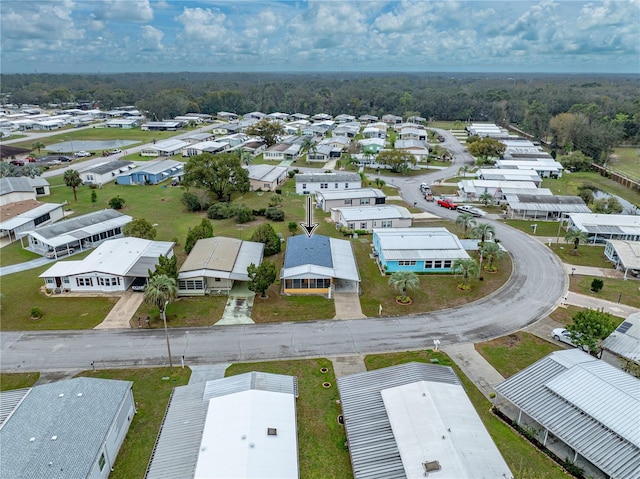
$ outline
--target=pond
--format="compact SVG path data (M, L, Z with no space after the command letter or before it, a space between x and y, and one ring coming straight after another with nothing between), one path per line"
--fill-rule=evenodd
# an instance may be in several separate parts
M623 208L622 214L632 215L636 215L640 214L638 207L626 200L618 196L607 193L600 190L593 190L594 199L607 199L611 197L615 198L619 201Z
M76 140L72 141L66 141L50 145L46 149L53 152L62 153L72 153L80 151L87 151L95 153L98 153L104 150L111 150L125 147L129 145L139 143L139 141L123 140Z

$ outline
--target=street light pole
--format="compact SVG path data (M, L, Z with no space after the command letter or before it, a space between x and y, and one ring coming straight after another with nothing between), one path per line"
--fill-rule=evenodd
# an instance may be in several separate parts
M173 370L173 366L171 353L169 339L167 326L166 317L166 309L169 302L168 300L164 303L164 307L162 311L162 314L164 325L166 339L169 358L170 366L171 370Z
M564 222L564 220L565 218L561 216L560 219L557 235L556 240L556 246L559 242L559 240L560 232L561 228Z

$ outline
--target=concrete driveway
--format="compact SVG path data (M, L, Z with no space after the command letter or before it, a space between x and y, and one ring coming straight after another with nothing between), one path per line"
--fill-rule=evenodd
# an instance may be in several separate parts
M246 282L236 281L229 294L226 306L221 319L214 324L219 325L227 325L250 324L255 324L251 317L252 308L255 296L254 292L249 290Z
M144 300L144 294L130 291L126 291L101 323L97 325L94 329L130 329L130 321Z
M333 319L345 320L346 319L355 319L366 318L361 309L359 294L358 293L336 292L333 296L336 314Z

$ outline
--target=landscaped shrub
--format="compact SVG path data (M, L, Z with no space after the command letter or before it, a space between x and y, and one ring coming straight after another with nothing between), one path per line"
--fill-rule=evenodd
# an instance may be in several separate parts
M234 213L233 209L229 203L215 203L208 208L207 213L207 217L211 219L224 219L232 217Z
M122 208L126 201L122 198L118 196L114 197L109 200L109 204L110 208L117 210L123 209Z
M34 319L38 319L42 317L44 315L43 314L42 310L38 307L32 307L30 311L30 317Z
M276 194L280 195L282 194L282 190L280 189L276 189L275 192Z
M251 214L251 210L245 206L241 207L239 207L236 212L236 219L237 223L241 223L240 224L249 222L254 220L256 218Z
M270 220L277 222L281 222L284 221L285 215L284 211L278 208L274 207L271 207L266 209L265 213L265 217Z
M266 208L259 208L261 209L256 209L252 210L252 214L255 216L265 216Z
M197 196L194 193L184 192L181 202L186 206L187 210L193 212L200 211L202 208L201 204Z
M598 278L594 278L591 284L591 291L596 293L603 289L603 280Z

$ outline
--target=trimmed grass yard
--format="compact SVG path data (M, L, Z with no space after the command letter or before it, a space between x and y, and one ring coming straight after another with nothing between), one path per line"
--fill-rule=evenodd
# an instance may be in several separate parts
M583 186L590 186L611 194L614 194L636 205L640 205L640 192L632 190L612 180L593 172L578 172L574 173L564 174L560 179L544 179L542 183L541 187L551 189L552 193L556 195L578 195L578 187Z
M37 372L31 372L29 373L0 373L0 391L4 391L32 387L41 375Z
M454 368L479 416L493 439L515 477L519 479L566 479L567 475L550 459L490 412L491 404L473 384L445 354L428 351L419 351L370 356L365 357L365 362L368 370L391 366L411 361L430 362L435 353L441 365L449 365Z
M559 222L555 221L524 220L507 219L504 223L522 231L527 234L535 236L552 237L558 237ZM559 238L559 242L564 244L564 237L566 233L565 229L560 229ZM535 233L534 235L532 225L537 224Z
M167 308L167 323L168 327L191 327L210 326L214 324L222 317L228 297L226 296L206 296L202 297L187 297L179 298L174 302L170 303ZM137 318L141 317L141 326L145 329L147 326L145 320L147 316L151 316L150 328L163 328L164 326L161 316L157 307L149 305L143 302L134 315L130 323L133 328L138 328L138 323Z
M573 322L573 315L582 310L586 308L568 305L566 308L560 307L553 311L549 316L553 320L564 325L565 326Z
M76 376L133 381L133 394L137 411L114 465L114 471L109 475L109 479L128 479L143 478L145 474L170 396L174 387L187 384L192 371L188 368L176 368L172 371L168 368L148 368L146 369L125 369L89 371L82 372Z
M561 260L564 263L582 266L588 266L602 268L612 268L612 263L604 256L604 246L598 245L579 245L578 250L576 255L573 254L574 247L573 244L559 244L557 245L552 243L551 248Z
M0 277L2 292L0 297L1 317L0 329L5 331L12 330L54 330L77 329L91 329L101 322L115 304L119 298L114 296L104 297L91 297L83 298L58 295L48 297L41 293L40 288L45 285L43 279L38 277L43 272L51 266L47 265L42 267L22 272ZM32 307L39 307L43 313L43 317L38 320L30 320L30 312ZM75 256L71 260L79 258Z
M5 266L26 262L35 259L41 258L41 256L35 253L29 251L21 247L20 241L14 241L14 242L0 249L0 265Z
M614 148L614 152L609 157L608 166L614 169L627 174L635 178L640 178L640 149L636 147L620 147Z
M331 361L323 358L316 359L255 363L234 364L227 369L226 377L252 371L257 371L295 376L298 378L299 394L296 404L298 435L298 453L300 468L300 477L307 479L347 479L353 477L347 448L345 447L346 437L343 426L338 423L337 418L342 412L338 403L339 395ZM326 388L321 385L325 382L331 383L331 387ZM320 368L328 368L328 373L321 373Z
M550 342L544 340L534 335L524 332L518 332L489 341L481 343L475 344L475 349L502 375L507 378L532 364L548 354L561 348Z
M640 309L640 281L636 280L628 280L608 278L601 278L604 283L602 290L597 293L591 292L591 284L594 278L590 276L575 275L570 277L570 291L578 293L595 298L606 300L617 303L620 298L620 303Z

